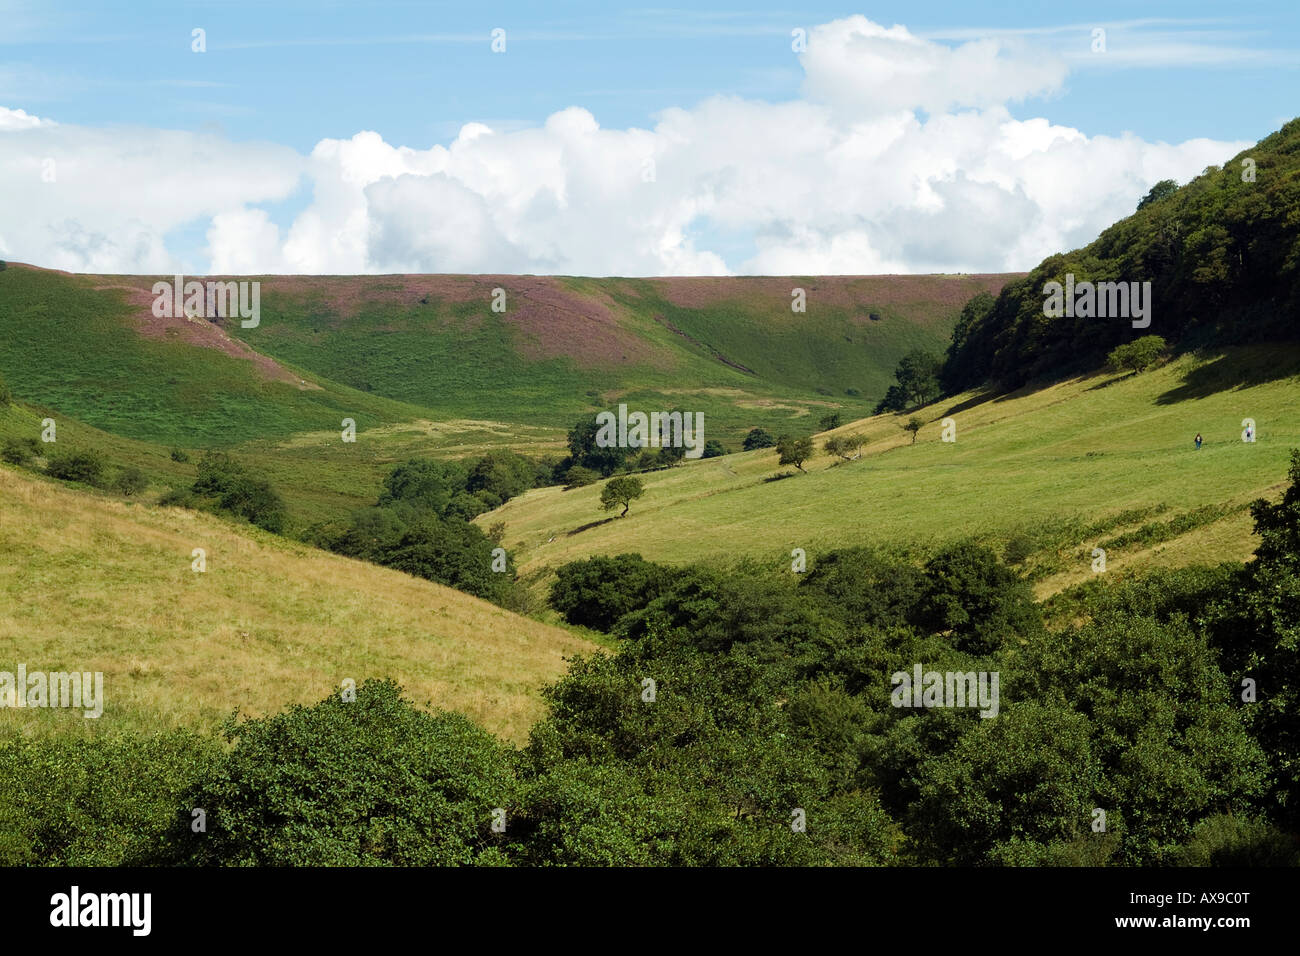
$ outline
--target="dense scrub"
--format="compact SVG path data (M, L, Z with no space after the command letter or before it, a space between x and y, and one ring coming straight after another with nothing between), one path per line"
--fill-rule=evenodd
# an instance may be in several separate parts
M616 653L580 658L545 695L549 710L521 751L502 744L460 715L420 710L390 682L370 682L272 717L228 724L228 750L195 738L3 744L5 764L16 769L0 787L0 862L482 865L1296 864L1300 773L1295 682L1300 614L1300 458L1296 452L1283 500L1253 506L1261 546L1252 564L1148 573L1117 583L1094 581L1045 607L994 553L969 543L950 547L921 564L863 547L824 555L800 575L753 567L667 569L630 555L579 562L560 573L551 600L572 621L607 627L622 639ZM919 665L925 671L998 674L997 706L902 706L894 682ZM403 501L406 481L394 479L388 492Z

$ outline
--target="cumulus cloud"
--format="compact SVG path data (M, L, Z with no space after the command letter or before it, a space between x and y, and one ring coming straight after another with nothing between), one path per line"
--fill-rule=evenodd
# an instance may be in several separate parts
M1068 71L1065 60L1012 37L977 39L951 47L912 35L904 26L885 27L858 15L816 27L809 36L807 51L800 56L805 70L804 93L811 99L838 104L858 115L916 109L938 113L960 108L986 108L1054 92L1060 88Z
M167 234L176 228L241 209L246 204L283 198L293 191L305 164L292 149L268 144L236 144L214 136L147 129L98 129L40 121L16 121L7 109L0 123L0 230L5 240L0 255L68 271L161 273L180 268L194 269L168 250Z
M205 222L211 271L224 273L503 272L604 275L767 274L994 271L1027 269L1049 253L1079 246L1131 210L1150 184L1165 177L1184 181L1248 145L1200 139L1171 145L1128 136L1096 136L1040 118L1015 120L1006 105L1059 90L1067 73L1062 60L1005 38L944 45L854 16L815 28L800 59L805 75L802 97L790 103L768 103L724 95L660 113L652 129L605 129L579 105L557 112L536 129L498 130L470 123L450 143L421 150L390 144L373 131L319 142L308 157L269 144L236 144L200 135L143 130L128 134L52 124L15 110L0 110L0 191L18 198L0 208L1 254L75 271L167 271L178 265L168 246L169 230ZM287 198L302 178L310 185L310 203L280 225L256 204ZM746 237L729 260L717 251L717 236ZM45 157L57 159L58 185L40 181Z

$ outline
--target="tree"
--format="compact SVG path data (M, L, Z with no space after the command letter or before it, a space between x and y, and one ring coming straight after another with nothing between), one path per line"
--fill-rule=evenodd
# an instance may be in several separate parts
M814 452L813 442L811 436L793 436L783 435L778 440L776 446L779 456L779 465L793 464L802 472L804 462L813 456Z
M923 349L915 349L906 354L900 361L895 372L895 376L908 404L914 407L925 405L939 394L939 375L942 363L936 355Z
M702 456L704 458L720 457L729 454L728 450L718 441L714 439L706 441Z
M829 431L838 428L842 424L840 412L832 412L822 417L819 422L819 431Z
M1153 203L1169 197L1179 190L1176 180L1166 179L1160 181L1153 185L1144 198L1139 203L1136 209L1140 210Z
M915 444L919 431L925 423L919 418L913 415L905 425L901 426L905 431L909 431L912 435L912 444Z
M596 443L600 428L593 417L582 419L573 426L568 435L568 443L571 455L576 464L597 471L606 478L621 466L629 452L636 450L617 447L601 447Z
M880 414L888 412L901 412L906 409L907 399L903 389L900 385L894 384L889 386L885 395L875 407L874 414Z
M828 454L848 460L854 460L860 456L861 448L865 441L865 435L858 433L848 435L834 436L825 441L824 449Z
M1157 335L1146 335L1117 347L1108 354L1108 365L1116 371L1129 371L1135 374L1145 370L1155 364L1167 348L1166 340Z
M627 514L631 501L641 497L644 493L644 487L640 479L634 476L619 476L608 481L602 490L600 502L603 510L609 511L620 505L624 506L620 517Z
M465 474L460 467L449 462L420 459L412 459L395 467L384 480L384 490L378 502L381 507L402 503L423 510L429 510L439 515L444 514L454 495L465 487Z
M568 623L611 632L620 617L643 608L666 591L673 578L673 569L644 560L639 554L622 554L615 557L600 556L568 563L559 568L548 598L550 605L558 611Z
M776 445L776 439L762 428L754 428L748 434L743 443L743 450L748 451L772 447Z

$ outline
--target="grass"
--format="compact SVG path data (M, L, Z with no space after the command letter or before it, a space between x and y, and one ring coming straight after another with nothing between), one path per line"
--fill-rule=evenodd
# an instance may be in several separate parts
M86 720L77 710L0 710L0 724L36 733L150 731L175 726L210 728L237 708L248 715L275 712L290 703L312 703L339 687L344 678L395 677L416 701L462 712L505 738L521 742L542 710L538 689L565 671L564 658L597 647L568 631L527 619L456 591L390 570L328 554L198 513L131 504L68 487L0 464L0 644L5 650L0 669L103 671L107 705L100 720ZM190 570L193 548L206 549L207 572Z
M923 551L965 536L983 540L999 550L1024 528L1054 528L1026 564L1050 566L1037 585L1041 594L1052 593L1091 575L1091 548L1110 539L1109 571L1144 563L1188 563L1246 559L1254 552L1246 504L1255 497L1275 495L1284 487L1290 448L1300 446L1300 424L1295 417L1300 348L1239 348L1211 356L1188 356L1139 376L1093 375L1006 396L961 395L918 412L926 423L915 446L899 425L911 416L879 416L845 425L838 432L861 432L868 438L861 460L838 464L821 452L806 464L807 474L777 482L764 481L778 468L774 449L686 463L675 470L645 475L646 492L626 518L598 525L600 484L570 491L537 489L476 520L485 524L506 522L505 542L523 571L545 581L542 571L590 555L636 551L650 559L679 564L750 557L787 567L792 548L804 548L813 561L817 552L857 544L883 544ZM1258 442L1240 442L1241 421L1249 416L1258 422ZM949 416L957 423L957 441L942 443L940 420ZM1198 452L1190 440L1199 431L1207 442ZM1214 383L1237 387L1202 388L1211 369Z

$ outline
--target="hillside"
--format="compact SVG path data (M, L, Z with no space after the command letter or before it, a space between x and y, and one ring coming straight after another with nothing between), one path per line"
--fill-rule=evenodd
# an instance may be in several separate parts
M166 445L216 446L334 429L347 416L362 430L415 420L475 420L566 430L579 417L620 401L656 408L685 407L705 413L711 437L735 443L753 426L776 427L841 407L848 416L865 415L884 392L899 356L915 346L942 352L963 303L978 291L997 292L1010 276L905 276L800 278L590 279L494 276L247 277L261 282L261 324L245 330L238 321L159 319L151 311L155 277L70 275L13 264L0 274L0 371L19 398L115 434ZM791 313L791 290L799 286L807 294L807 313ZM505 313L490 310L495 288L505 289Z
M1097 367L1110 349L1139 335L1154 334L1181 348L1298 341L1296 317L1300 312L1300 119L1295 119L1258 143L1179 187L1169 179L1155 186L1133 214L1107 228L1095 241L1080 249L1049 256L1026 276L1009 283L995 300L985 300L957 326L943 376L949 392L992 381L1011 389L1038 378ZM1134 328L1131 315L1100 317L1101 293L1090 317L1072 307L1053 317L1045 316L1045 285L1120 282L1144 292L1147 328ZM1113 305L1107 295L1107 312L1120 303L1117 292Z
M1300 349L1242 348L1211 356L1188 356L1140 376L1088 375L1039 390L1001 396L966 392L917 412L926 423L914 447L900 426L909 416L882 415L856 422L816 438L817 455L805 465L808 474L767 482L780 469L774 448L700 461L643 476L647 490L623 519L611 519L599 509L600 485L569 491L553 488L534 490L477 519L480 523L506 522L505 540L524 573L545 577L545 570L588 555L639 552L647 558L672 563L752 557L772 566L788 566L792 548L804 548L813 562L818 552L860 544L881 544L918 551L971 535L1002 549L1011 538L1024 535L1032 555L1025 566L1044 595L1090 576L1093 546L1108 549L1108 571L1122 571L1140 564L1180 564L1247 559L1253 552L1247 502L1282 488L1290 449L1300 445L1300 424L1296 419ZM837 464L820 450L826 436L861 432L867 439L861 460ZM939 421L949 415L957 422L957 442L941 442ZM1242 418L1257 421L1258 442L1241 443ZM1197 431L1207 439L1200 452L1191 446Z
M0 711L0 725L73 733L144 731L179 725L209 728L236 709L250 715L276 712L288 704L317 701L346 678L393 677L405 686L411 699L462 712L501 736L520 741L543 709L537 691L566 671L565 657L594 648L570 632L533 621L432 582L308 548L196 512L131 504L68 488L0 464L0 642L5 648L4 671L24 662L30 670L103 671L107 704L97 722L67 710ZM206 573L190 569L194 548L206 550Z

